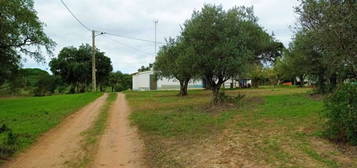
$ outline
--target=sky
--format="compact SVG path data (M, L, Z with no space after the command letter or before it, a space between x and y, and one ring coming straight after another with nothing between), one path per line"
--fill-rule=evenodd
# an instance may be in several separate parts
M155 27L154 20L158 20L157 29L157 51L166 38L179 36L181 30L180 26L191 17L193 11L201 9L204 4L211 4L222 5L224 9L229 9L235 6L253 6L255 14L259 19L258 23L270 33L274 32L275 38L282 42L287 46L291 40L293 33L292 26L296 23L297 17L293 9L300 3L296 0L63 0L67 5L77 18L84 24L91 29L107 32L127 37L154 41L155 37ZM37 63L30 58L25 58L22 63L25 68L40 68L49 71L48 63L52 58L57 56L59 52L63 47L72 46L77 47L82 44L88 43L91 44L91 32L87 30L74 19L62 4L60 0L34 0L35 4L34 7L38 14L39 19L44 23L44 30L47 35L57 43L53 56L46 55L46 63ZM96 37L96 47L106 54L111 59L114 71L121 71L125 73L134 73L143 65L147 65L155 60L155 46L153 42L148 42L124 38L108 35L101 35Z

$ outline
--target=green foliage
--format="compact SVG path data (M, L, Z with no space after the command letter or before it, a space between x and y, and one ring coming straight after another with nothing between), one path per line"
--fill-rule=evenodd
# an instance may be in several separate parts
M25 86L32 87L36 87L36 85L41 78L45 75L49 75L48 72L37 68L25 68L20 70L20 74L23 79L22 81L27 85Z
M317 86L317 92L322 93L331 93L337 86L337 85L347 79L357 79L357 59L356 55L357 49L356 33L357 25L357 3L353 1L307 0L302 0L300 6L296 8L296 12L299 16L299 24L297 28L298 31L293 42L290 45L280 65L281 73L286 78L308 78L313 81Z
M357 2L353 0L338 1L324 0L302 0L300 7L295 10L300 15L299 19L302 31L309 33L311 39L313 39L315 44L314 47L322 50L324 54L323 55L325 60L333 62L333 65L328 67L341 73L345 71L345 75L352 77L357 77L357 68L356 70L357 60L356 56L357 48L357 39L355 38L357 35ZM349 73L346 74L346 69Z
M138 70L138 72L142 72L151 70L153 66L154 65L150 63L147 67L143 66L141 66Z
M43 74L39 79L36 84L36 88L34 90L34 95L37 96L44 96L53 94L58 87L63 84L59 76L55 76L46 74Z
M252 64L252 65L248 67L248 71L243 75L252 80L252 86L256 88L260 87L258 86L261 85L274 85L278 84L279 78L276 70L270 67L264 67L263 65L259 64ZM280 60L278 59L279 60L275 62L277 62Z
M0 126L0 130L6 130L4 131L0 131L0 159L4 159L11 155L13 152L22 150L34 142L38 136L52 128L62 121L67 116L81 107L92 101L101 95L101 93L87 93L85 94L61 95L42 97L15 98L5 99L0 99Z
M20 65L20 61L22 57L22 54L29 56L33 58L37 61L41 61L45 60L41 52L43 48L50 54L55 44L43 31L43 23L39 19L36 14L37 14L34 8L33 0L1 0L0 3L0 85L8 79L12 77L14 72L18 70Z
M326 133L329 138L339 141L348 142L354 145L357 145L357 86L352 84L343 84L337 89L335 93L329 96L325 103L325 115L328 119L326 124L327 128Z
M91 59L92 55L92 47L87 44L85 45L81 45L78 49L73 47L66 47L61 50L57 58L52 59L49 65L54 75L61 76L62 80L67 84L72 86L72 92L83 92L87 90L92 78L92 63ZM96 53L96 66L97 82L99 86L103 86L108 79L110 73L113 69L111 63L110 57L105 56L103 52L100 52L97 48Z
M116 72L111 72L109 77L108 84L111 88L112 92L118 92L130 89L132 85L132 76L128 74L123 74L122 72L118 71Z
M247 65L258 62L263 59L266 60L275 57L278 53L279 46L270 35L266 33L262 27L257 23L257 19L254 15L252 8L240 7L236 7L226 11L220 6L206 5L199 11L195 11L190 19L185 22L182 34L184 40L192 49L193 55L198 65L197 72L203 76L209 87L213 92L214 97L213 102L216 103L218 93L222 84L230 78L240 75L246 70Z
M16 135L13 134L13 131L4 124L2 124L2 126L0 128L0 159L4 159L10 156L16 152L16 146L17 140Z
M155 61L154 68L156 74L159 78L164 77L177 79L180 83L180 91L179 95L183 96L187 96L187 89L189 81L193 79L194 77L198 76L197 68L197 63L193 55L192 47L183 41L181 36L176 39L169 38L166 45L162 46L157 56Z

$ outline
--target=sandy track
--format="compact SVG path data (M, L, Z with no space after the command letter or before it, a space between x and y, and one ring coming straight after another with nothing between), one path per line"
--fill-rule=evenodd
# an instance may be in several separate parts
M115 102L113 103L109 113L108 125L100 141L99 146L94 162L92 166L94 168L141 168L145 167L142 155L143 144L137 133L136 129L133 127L131 127L128 118L130 110L126 101L124 94L118 93L118 96Z
M72 159L80 150L80 142L82 138L81 133L90 127L92 123L96 118L100 111L100 107L104 104L108 95L105 94L93 102L87 105L78 111L66 118L62 123L39 138L38 142L31 147L23 153L19 155L4 165L5 168L57 168L64 167L65 162Z

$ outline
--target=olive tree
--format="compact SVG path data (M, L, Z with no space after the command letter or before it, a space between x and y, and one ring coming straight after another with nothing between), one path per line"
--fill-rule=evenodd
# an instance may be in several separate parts
M229 79L237 76L243 73L246 69L247 65L258 62L262 59L273 56L278 55L277 49L282 47L282 45L278 43L257 24L257 18L254 16L252 8L241 7L237 7L224 11L221 6L210 5L206 5L199 11L195 11L190 19L185 22L182 33L184 43L187 43L192 48L191 53L195 58L197 65L197 71L204 79L207 83L208 87L212 90L213 96L213 103L215 104L219 102L220 89L223 83Z
M311 48L317 51L321 54L321 60L328 64L328 69L334 72L324 77L329 79L333 85L347 79L357 79L357 37L357 2L353 0L335 1L337 0L302 0L300 6L296 7L296 11L299 16L299 23L297 29L307 35L307 37L312 43Z
M154 69L156 74L158 78L163 77L174 79L178 80L180 84L180 90L179 95L184 96L188 94L187 90L189 81L194 79L195 75L197 74L195 58L192 54L192 48L188 45L184 43L180 37L176 38L178 39L168 38L166 45L163 46L158 53L156 60L154 64Z

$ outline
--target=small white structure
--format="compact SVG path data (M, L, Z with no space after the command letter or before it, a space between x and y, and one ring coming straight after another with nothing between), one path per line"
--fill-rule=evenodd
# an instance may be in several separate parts
M163 78L155 79L154 73L151 69L151 71L138 72L132 75L132 83L133 81L132 89L135 90L142 90L140 91L149 90L176 90L180 88L180 84L178 80L174 79ZM192 79L189 83L188 88L193 89L193 88L198 89L202 89L203 87L204 89L202 80L196 80L192 81Z
M150 89L154 86L151 87L151 83L150 82L154 80L154 76L153 71L145 71L143 72L138 72L132 75L132 89L135 90L153 90L155 89Z

